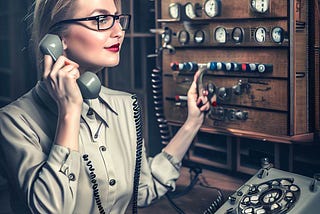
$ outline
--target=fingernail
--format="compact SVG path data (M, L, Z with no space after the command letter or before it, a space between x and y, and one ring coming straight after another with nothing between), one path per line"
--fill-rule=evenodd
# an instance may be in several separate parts
M63 63L66 65L70 65L70 62L66 61Z

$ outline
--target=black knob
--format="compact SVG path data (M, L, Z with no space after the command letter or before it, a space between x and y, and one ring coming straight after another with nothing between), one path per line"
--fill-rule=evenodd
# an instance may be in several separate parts
M212 83L208 83L207 87L208 93L210 96L213 96L216 90L216 86Z
M170 66L173 71L179 71L179 63L177 62L172 62L171 61Z
M241 95L242 93L242 88L240 84L238 84L232 87L232 88L235 95Z
M226 97L227 97L227 89L224 87L222 87L218 89L218 94L219 98L223 98L222 99Z
M229 109L228 115L228 119L231 120L236 120L237 119L235 113L237 112L235 110L231 109L230 111Z
M194 72L198 70L198 64L194 62L187 62L183 63L184 67L183 65L183 70L189 72Z
M241 111L237 111L235 114L237 119L240 120L244 120L248 119L248 113L246 112Z
M236 201L236 198L233 196L229 196L229 199L228 197L230 204L234 205Z

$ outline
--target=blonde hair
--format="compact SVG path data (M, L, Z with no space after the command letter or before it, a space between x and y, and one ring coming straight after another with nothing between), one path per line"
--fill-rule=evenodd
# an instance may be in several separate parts
M43 65L43 56L41 52L40 54L39 44L42 38L50 31L50 27L55 23L73 15L68 13L71 11L70 9L76 0L36 0L34 6L34 7L31 38L34 54L38 71L38 76L42 75ZM60 28L53 32L49 32L54 34L60 35L64 28Z
M36 60L36 65L38 72L38 77L41 77L43 70L43 56L39 49L39 44L42 38L48 33L52 33L61 36L63 32L67 29L67 26L63 26L56 28L52 31L53 30L49 28L56 23L62 20L67 19L73 16L72 10L77 0L35 0L34 5L33 17L31 39L33 49L33 53ZM121 0L114 0L116 5L119 10L121 9Z

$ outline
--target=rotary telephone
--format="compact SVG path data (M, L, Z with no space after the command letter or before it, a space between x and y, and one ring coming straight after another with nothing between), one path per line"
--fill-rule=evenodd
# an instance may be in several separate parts
M301 214L306 213L311 214L315 214L319 213L320 205L319 203L320 199L320 173L316 173L313 178L304 176L297 174L280 170L275 168L269 163L268 159L264 159L263 167L250 179L233 194L228 199L214 214L240 214L244 213L253 214L282 214L286 213L291 214Z
M99 79L95 73L88 71L84 73L77 79L77 83L81 92L83 98L86 99L93 99L98 98L101 88L101 83ZM58 35L52 34L46 34L40 42L39 47L43 54L50 55L53 59L55 62L63 53L63 48L62 43Z

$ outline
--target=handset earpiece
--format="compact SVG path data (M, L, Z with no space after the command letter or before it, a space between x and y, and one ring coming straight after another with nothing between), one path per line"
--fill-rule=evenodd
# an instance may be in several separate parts
M86 99L94 99L98 97L101 89L101 83L99 79L95 73L87 71L83 74L77 79L77 83L81 92L83 98ZM50 55L53 59L55 62L63 53L63 48L62 43L59 37L59 36L52 34L46 34L40 42L39 46L42 53L46 55Z

